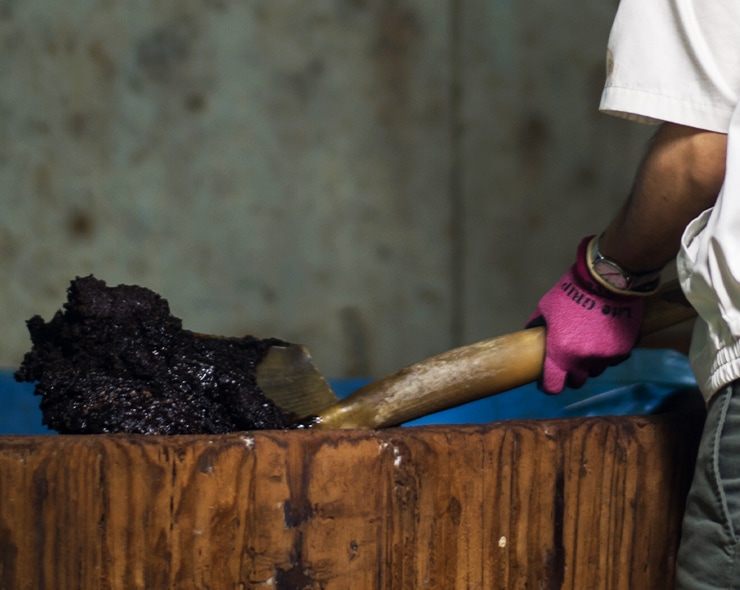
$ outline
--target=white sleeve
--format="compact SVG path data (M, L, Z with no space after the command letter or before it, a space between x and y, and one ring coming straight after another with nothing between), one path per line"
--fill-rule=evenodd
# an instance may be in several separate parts
M740 90L740 2L732 0L621 0L610 34L607 55L607 75L600 108L604 112L648 123L667 121L717 132L727 132Z

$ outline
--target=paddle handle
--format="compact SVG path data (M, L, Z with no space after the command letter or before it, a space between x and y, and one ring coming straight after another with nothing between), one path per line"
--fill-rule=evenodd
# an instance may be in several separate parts
M541 376L545 351L545 328L539 327L515 332L451 350L409 366L365 386L319 414L314 428L379 428L395 426L420 417L515 388L537 380ZM660 291L646 299L645 317L641 333L645 335L677 324L695 317L695 312L683 296L677 281L670 281Z

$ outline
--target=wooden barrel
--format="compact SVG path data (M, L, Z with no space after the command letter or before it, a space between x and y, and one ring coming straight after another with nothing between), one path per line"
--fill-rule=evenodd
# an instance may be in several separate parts
M0 587L4 590L209 589L509 589L648 590L671 588L683 506L691 474L696 444L696 426L678 414L664 416L497 422L490 425L400 428L377 431L271 431L215 436L152 437L125 435L0 437Z

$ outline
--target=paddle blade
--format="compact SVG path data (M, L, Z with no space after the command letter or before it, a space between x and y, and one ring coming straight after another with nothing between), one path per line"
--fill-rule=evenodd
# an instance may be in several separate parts
M286 346L272 346L257 366L255 373L258 385L264 394L284 410L292 413L301 418L314 415L340 401L322 374L315 368L310 354L304 345L290 344Z

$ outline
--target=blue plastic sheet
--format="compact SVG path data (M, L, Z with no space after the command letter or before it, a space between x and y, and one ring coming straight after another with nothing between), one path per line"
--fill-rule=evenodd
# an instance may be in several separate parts
M2 410L0 414L0 434L51 434L55 433L41 423L41 412L38 406L41 399L33 394L34 384L16 382L12 375L12 370L2 370L0 374L0 406Z
M613 415L652 414L670 397L681 391L696 388L696 383L686 357L674 351L637 349L627 361L604 372L601 376L589 380L584 387L577 390L567 390L556 396L545 395L532 384L412 421L406 425L482 423L508 419L526 419ZM0 372L0 434L54 434L41 424L41 413L38 407L40 397L33 395L33 384L14 382L11 369ZM339 397L344 397L372 379L329 379L330 383Z

